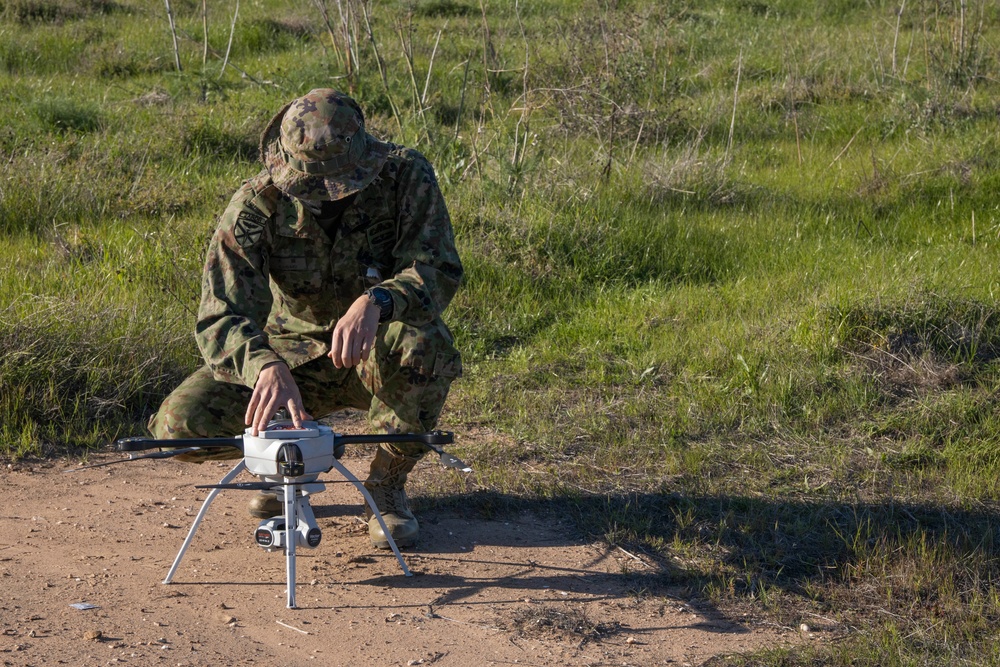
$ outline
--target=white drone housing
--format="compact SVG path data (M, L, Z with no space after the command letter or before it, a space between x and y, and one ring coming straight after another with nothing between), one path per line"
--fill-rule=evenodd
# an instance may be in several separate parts
M283 482L282 464L286 463L290 445L298 449L302 466L302 473L294 476L298 482L308 482L316 480L320 474L327 472L333 467L335 456L335 433L331 428L312 421L302 422L303 428L296 428L291 421L282 420L269 423L267 429L259 431L257 436L253 436L250 429L246 429L243 439L244 459L246 468L251 474L261 477L266 481Z

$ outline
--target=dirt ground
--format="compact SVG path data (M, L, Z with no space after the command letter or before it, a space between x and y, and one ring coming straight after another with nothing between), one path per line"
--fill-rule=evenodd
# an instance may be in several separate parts
M414 577L404 577L393 555L371 549L361 517L361 495L349 484L332 484L312 502L324 537L318 549L299 549L297 609L287 609L284 554L264 552L252 539L257 522L245 512L251 491L223 491L212 505L171 585L161 583L207 492L194 485L219 482L231 463L184 464L172 461L143 461L65 474L77 461L58 460L39 464L10 466L4 471L0 515L0 655L3 665L432 665L698 665L717 655L819 639L799 631L743 622L678 598L635 591L635 573L657 574L654 565L641 556L577 538L570 524L529 514L487 521L450 510L421 513L422 538L417 549L403 551ZM360 452L343 460L360 477L368 459ZM76 602L95 606L84 611L70 606ZM121 458L107 453L90 462Z

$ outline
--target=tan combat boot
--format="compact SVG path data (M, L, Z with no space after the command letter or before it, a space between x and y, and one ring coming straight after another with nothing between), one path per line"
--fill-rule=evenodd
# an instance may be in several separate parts
M419 532L419 526L415 517L408 507L404 486L408 475L420 457L403 456L380 446L371 465L368 478L364 484L382 515L391 536L399 547L409 547L415 545ZM366 507L369 535L372 545L379 549L390 549L389 543L382 529L370 508Z
M270 492L262 491L252 498L248 504L248 509L251 516L260 519L268 519L277 516L282 515L284 510L282 502L278 500L277 492Z

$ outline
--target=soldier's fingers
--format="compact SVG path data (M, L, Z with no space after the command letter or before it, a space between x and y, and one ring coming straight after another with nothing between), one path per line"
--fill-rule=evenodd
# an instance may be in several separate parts
M356 366L359 364L362 352L362 347L364 343L364 338L360 335L355 335L355 336L350 347L350 367Z
M278 405L274 396L271 396L264 406L258 406L258 410L255 416L255 426L260 430L264 430L266 427L268 422L275 413Z
M373 330L365 336L365 343L362 350L362 360L367 362L375 346L375 341L377 330Z
M342 352L343 342L340 329L338 327L334 332L332 340L331 349L328 355L334 363L335 367L340 368L342 367L341 356Z
M300 400L293 398L288 400L286 406L296 428L302 428L302 422L305 420L311 420L311 417L303 408Z
M351 354L351 346L353 342L349 336L344 336L340 343L335 363L338 368L347 368L351 366L350 360Z
M256 411L260 398L259 390L255 389L252 394L246 410L244 421L245 425L252 425L253 423L252 419Z

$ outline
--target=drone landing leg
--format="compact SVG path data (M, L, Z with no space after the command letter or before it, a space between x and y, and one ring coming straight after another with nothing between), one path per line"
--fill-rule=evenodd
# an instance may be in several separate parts
M188 534L179 551L163 583L164 584L170 584L175 573L180 563L211 503L221 490L217 488L211 490L207 496L190 529ZM232 481L241 471L245 469L245 463L241 460L230 472L226 474L220 482L220 484L226 484Z
M382 528L384 534L406 577L413 576L402 556L383 518L372 497L368 491L355 475L348 470L345 466L335 459L332 466L339 471L343 477L352 483L364 497L370 509Z
M283 502L284 506L285 528L285 539L287 590L287 608L292 609L296 608L295 596L296 578L296 544L298 536L298 529L297 504L295 486L288 482L292 481L285 477Z

